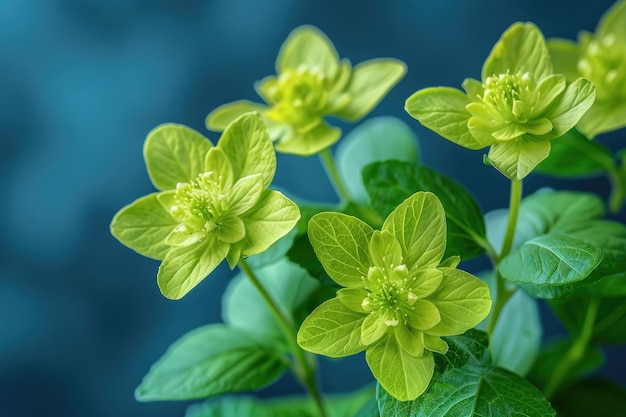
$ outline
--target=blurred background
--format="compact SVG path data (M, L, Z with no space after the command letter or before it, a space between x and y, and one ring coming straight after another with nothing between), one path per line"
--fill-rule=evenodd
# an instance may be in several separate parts
M479 78L482 63L501 34L514 21L534 21L548 37L575 38L579 29L592 30L612 0L577 1L559 0L441 0L437 1L231 0L1 0L0 5L0 187L4 202L0 206L0 416L154 416L182 416L188 403L136 403L132 393L151 364L182 334L200 325L220 321L220 296L233 273L224 265L180 302L167 301L155 285L158 262L137 255L109 236L109 222L116 211L138 197L153 191L142 161L143 138L153 127L165 122L184 123L206 134L214 143L220 136L203 128L206 114L219 105L238 99L258 100L252 83L274 72L274 60L281 44L291 30L302 24L315 24L333 40L340 55L355 63L387 55L407 62L409 72L370 116L394 115L407 123L421 139L422 161L465 184L486 211L508 205L508 183L491 168L482 165L482 153L466 151L429 132L403 112L405 98L420 88L437 85L459 86L466 76ZM318 159L279 156L276 185L308 199L331 201L336 199ZM362 357L323 369L322 384L328 393L358 388L372 380ZM584 187L606 197L609 183L603 178L580 181L560 181L534 175L525 182L525 195L545 185L563 189ZM626 383L626 369L618 351L607 351L613 368L602 370ZM287 378L265 393L298 393L300 389ZM616 150L624 134L603 135L598 139ZM546 313L547 332L560 332ZM341 125L347 133L353 126Z

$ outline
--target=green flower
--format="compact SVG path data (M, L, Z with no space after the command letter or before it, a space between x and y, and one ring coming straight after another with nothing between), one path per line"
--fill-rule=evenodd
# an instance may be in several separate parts
M246 114L235 120L225 131L216 146L197 132L185 126L169 124L157 127L147 137L144 148L144 155L149 175L155 187L161 191L141 198L120 210L111 222L111 232L120 242L141 254L162 261L157 277L160 290L167 298L180 299L208 275L226 258L232 270L241 257L260 253L292 229L300 217L298 207L277 191L267 190L273 179L276 167L275 151L259 114Z
M585 135L592 138L601 133L618 129L626 126L626 1L617 1L602 17L594 34L584 31L579 34L578 43L572 41L560 39L548 40L548 46L553 57L555 69L567 76L569 81L581 76L588 78L595 84L597 95L595 103L579 122L578 127Z
M331 41L317 28L310 26L301 26L291 33L280 49L276 63L277 75L267 77L256 84L257 93L266 101L267 105L241 100L221 106L208 115L206 123L209 129L221 131L235 118L244 112L257 111L262 114L271 136L276 143L276 151L305 156L312 155L334 144L342 136L339 128L329 126L323 119L327 116L333 116L353 122L363 118L405 74L406 68L403 62L392 59L377 59L366 61L352 68L349 61L340 59Z
M464 92L450 87L437 87L420 90L407 99L405 108L409 114L425 126L452 142L473 150L490 147L488 158L491 164L511 180L519 180L528 175L550 152L550 141L561 136L575 126L594 101L595 91L593 84L586 78L577 78L568 84L564 75L554 74L550 57L543 35L533 23L515 23L502 36L489 55L482 68L482 82L468 77L463 83Z
M460 334L473 327L485 318L490 309L491 303L488 286L470 273L455 269L459 261L458 257L442 262L446 244L446 223L444 210L438 198L430 192L418 192L399 205L386 219L380 231L376 231L359 219L344 214L327 212L314 216L309 223L309 237L316 254L328 275L342 287L337 293L337 297L323 303L306 318L298 332L298 344L308 351L333 357L347 356L366 350L366 360L375 377L390 394L403 401L416 399L427 387L435 370L433 352L445 354L449 347L441 337Z

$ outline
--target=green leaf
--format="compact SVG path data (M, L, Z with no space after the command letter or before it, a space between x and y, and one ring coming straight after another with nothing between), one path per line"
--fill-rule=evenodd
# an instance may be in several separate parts
M378 406L378 402L375 396L372 396L353 417L380 417Z
M147 257L161 260L165 257L170 247L164 243L165 239L178 223L157 200L157 192L138 199L121 209L114 217L110 225L110 230L113 236L126 246Z
M309 222L309 238L317 256L329 276L340 285L345 287L364 286L362 277L366 275L371 264L368 248L373 229L362 221L354 217L339 213L326 212L315 215Z
M408 126L399 119L392 117L380 117L367 120L350 132L339 144L336 155L336 162L339 174L349 194L354 201L361 204L368 204L369 200L363 183L362 172L364 167L373 161L383 161L392 159L416 163L418 159L418 147L417 138Z
M359 120L371 111L382 99L387 94L391 88L399 82L406 73L406 66L401 60L389 59L375 59L363 62L357 65L353 68L352 75L346 91L350 96L350 100L346 107L341 108L335 115L352 122Z
M362 324L367 314L358 314L344 305L338 299L334 298L325 302L315 309L303 322L297 335L298 344L304 349L311 352L332 357L342 357L351 355L361 352L366 348L360 341Z
M276 168L276 157L273 145L261 117L258 113L246 113L235 120L226 128L217 145L227 155L232 165L235 180L249 175L262 174L264 188L268 187L273 180Z
M536 171L559 177L582 177L596 175L609 171L615 168L615 163L610 150L602 144L588 139L581 134L576 129L572 129L555 141L551 142L551 148L549 157L543 161L537 166Z
M626 126L626 103L616 103L613 101L596 101L594 104L584 115L577 126L584 134L590 138L594 138L599 134L613 131L622 128Z
M265 251L259 254L248 257L246 261L254 270L276 262L285 257L290 249L294 245L294 240L297 234L297 229L295 228L275 242Z
M619 344L626 343L626 296L617 298L603 299L600 305L594 331L593 343L605 345Z
M467 124L471 115L465 108L471 102L470 98L461 91L457 89L446 87L432 87L417 91L406 100L405 109L412 117L419 121L422 125L454 143L469 149L476 150L489 145L478 141L470 134Z
M467 365L460 368L455 368L435 378L426 392L415 401L407 402L400 402L394 399L380 387L376 395L379 401L379 408L382 416L407 417L437 417L456 416L471 417L494 416L544 417L555 416L555 412L537 388L524 379L517 375L497 367L483 367L472 365Z
M550 234L535 238L524 243L515 251L504 258L499 265L499 271L504 278L520 286L533 296L540 298L556 298L561 297L574 290L574 284L584 279L600 264L603 254L601 249L565 235L557 234Z
M225 397L196 404L191 405L185 413L185 417L273 417L269 412L258 400L248 397L243 397Z
M461 270L439 267L443 274L443 279L439 287L430 295L426 298L434 304L440 312L441 320L438 324L431 328L426 332L432 335L443 336L458 335L474 327L488 315L491 307L491 300L489 289L485 283L467 272Z
M317 68L331 78L335 75L339 68L339 57L330 39L316 27L306 25L298 27L291 32L281 47L276 62L276 72L280 73L288 69L296 70L300 66L305 66L312 69Z
M400 244L406 266L410 269L417 264L422 268L437 267L445 252L446 240L446 229L445 212L441 203L435 194L428 192L417 192L403 202L393 211L389 215L382 226L382 230L391 232L396 238Z
M524 377L532 367L539 353L542 335L542 328L537 301L519 289L506 303L500 314L490 339L490 347L493 358L493 364L513 372Z
M444 257L459 255L465 260L482 254L484 249L480 242L485 242L486 232L482 212L478 204L471 194L460 184L427 167L398 161L386 161L368 165L363 172L364 181L372 202L372 206L385 216L404 200L417 191L429 191L438 196L444 208L447 222L447 244Z
M300 217L298 206L278 191L272 190L265 190L255 207L240 217L245 222L246 234L242 251L243 255L253 255L258 254L266 250L278 240L289 233L296 225Z
M499 142L490 147L488 156L489 162L499 171L504 175L511 180L521 180L531 173L538 164L548 157L551 145L549 140L537 139L529 135L524 135L515 140L503 142Z
M445 355L435 355L435 361L437 369L441 374L449 369L461 367L468 364L473 365L488 365L490 358L488 349L489 345L489 339L487 333L476 329L469 329L464 334L452 336L443 337L449 348Z
M392 396L400 401L406 401L413 400L423 393L426 389L432 377L434 369L434 363L433 354L426 349L421 357L412 356L402 349L395 336L391 333L366 349L366 360L374 376L382 387Z
M554 397L553 403L560 416L576 417L600 416L605 417L622 417L626 406L626 389L622 386L612 381L605 379L598 379L597 378L580 381L564 390Z
M188 182L196 177L201 173L205 171L204 166L205 157L212 145L210 141L198 132L186 126L177 124L163 124L152 130L148 135L145 141L143 151L147 169L151 180L155 187L160 190L173 190L179 182Z
M533 23L525 23L517 22L509 27L494 46L483 66L482 75L483 80L492 75L511 73L524 73L529 72L534 79L539 80L552 74L553 70L550 55L543 34Z
M200 327L188 333L172 345L164 355L154 364L137 389L135 394L138 401L181 400L203 398L224 393L255 389L268 385L281 375L285 368L285 359L271 346L262 344L245 332L218 324Z
M165 297L176 300L181 298L197 285L205 278L224 260L229 249L229 245L214 238L213 240L207 239L207 241L194 244L188 246L172 247L168 252L158 270L157 279L160 290Z
M287 350L287 344L281 327L267 303L245 275L240 273L229 283L222 300L222 315L224 322L230 326L244 330L249 334L255 334L267 342L272 341L279 350ZM305 270L289 262L285 258L277 262L254 270L258 279L281 310L289 317L293 317L296 310L317 290L319 283L308 275Z
M580 55L580 47L574 42L567 39L549 39L547 43L554 67L554 73L565 75L568 81L572 82L580 76L577 68Z
M601 38L602 37L612 35L622 41L626 41L626 4L622 1L616 1L603 15L600 20L596 29L596 35Z
M331 279L318 259L307 235L302 235L295 238L294 243L287 253L289 260L307 270L310 275L316 279L328 285L338 286Z
M254 112L262 113L267 109L267 105L260 104L245 100L234 101L220 106L207 115L206 120L206 125L207 129L215 131L224 131L228 126L232 122L245 113Z

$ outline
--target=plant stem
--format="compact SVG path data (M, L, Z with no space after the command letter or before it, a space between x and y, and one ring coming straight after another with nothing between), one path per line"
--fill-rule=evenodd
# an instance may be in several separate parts
M274 315L280 327L292 353L296 361L297 365L291 367L295 375L305 387L314 400L318 408L321 417L327 417L326 411L323 403L320 391L317 385L315 366L307 357L307 353L297 344L296 335L296 330L291 318L284 313L263 285L252 269L244 259L240 258L238 265L254 286L258 291Z
M320 152L320 156L323 164L330 179L338 195L343 202L347 202L350 201L350 197L345 186L342 181L340 177L332 156L330 152L328 147Z
M497 286L496 299L488 329L489 335L493 332L498 318L505 304L514 292L507 289L504 279L498 272L498 265L501 260L510 253L513 245L514 238L522 195L522 180L512 180L511 185L508 222L502 248L495 260L496 282Z
M565 379L571 367L580 361L586 352L587 348L592 336L600 302L600 298L594 298L589 302L581 331L574 340L571 346L565 355L561 359L554 370L544 389L544 394L547 399L551 398Z
M611 213L617 213L621 208L625 197L624 192L625 194L624 186L622 183L622 177L620 174L620 170L616 169L612 169L607 172L607 174L611 184L611 192L609 198L608 205Z

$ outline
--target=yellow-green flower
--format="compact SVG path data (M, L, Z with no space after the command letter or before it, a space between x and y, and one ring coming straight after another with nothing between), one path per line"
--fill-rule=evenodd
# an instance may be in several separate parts
M141 254L162 261L157 277L160 289L165 296L172 299L180 299L207 276L226 258L232 269L241 257L261 253L292 229L300 217L298 207L277 191L267 190L273 179L276 167L275 152L259 114L246 114L235 120L225 131L215 147L204 137L186 126L169 124L157 127L147 137L144 148L144 155L151 181L160 191L138 199L118 212L111 223L111 233L122 243Z
M406 100L406 111L425 126L447 139L464 147L475 150L490 147L488 158L492 165L513 181L522 179L550 154L551 140L559 137L575 126L594 101L595 91L593 84L587 78L577 78L568 84L564 75L554 73L548 49L542 34L533 23L516 23L507 30L493 48L482 69L482 81L469 78L463 82L464 93L457 89L446 87L426 88L415 93Z
M487 285L471 274L455 269L459 257L442 262L446 244L446 222L444 210L437 196L428 192L418 192L401 203L386 219L380 231L376 231L359 219L340 213L322 213L314 216L309 223L309 238L317 256L329 276L342 287L337 293L337 297L327 301L314 310L304 321L298 333L298 342L305 350L333 357L348 356L365 350L367 362L375 377L386 391L401 401L413 400L426 390L434 372L434 352L445 354L449 346L441 337L461 334L481 322L490 311L491 301Z
M597 93L596 101L589 111L583 116L578 125L579 130L592 139L598 134L626 127L626 1L622 0L615 3L601 18L594 34L584 31L579 34L578 43L569 40L559 39L552 39L548 41L548 46L553 57L554 65L556 70L566 75L569 81L581 76L588 78L594 83Z
M353 68L347 59L340 60L331 41L317 28L310 26L301 26L293 31L281 47L276 62L277 75L267 77L256 84L256 90L268 105L259 104L244 100L229 103L219 107L208 115L206 123L209 129L221 131L235 118L244 112L257 111L262 114L271 136L276 143L276 151L305 156L312 155L334 144L341 136L341 130L326 124L324 117L333 116L353 122L363 118L405 74L406 68L403 62L392 59L373 59L357 65Z

